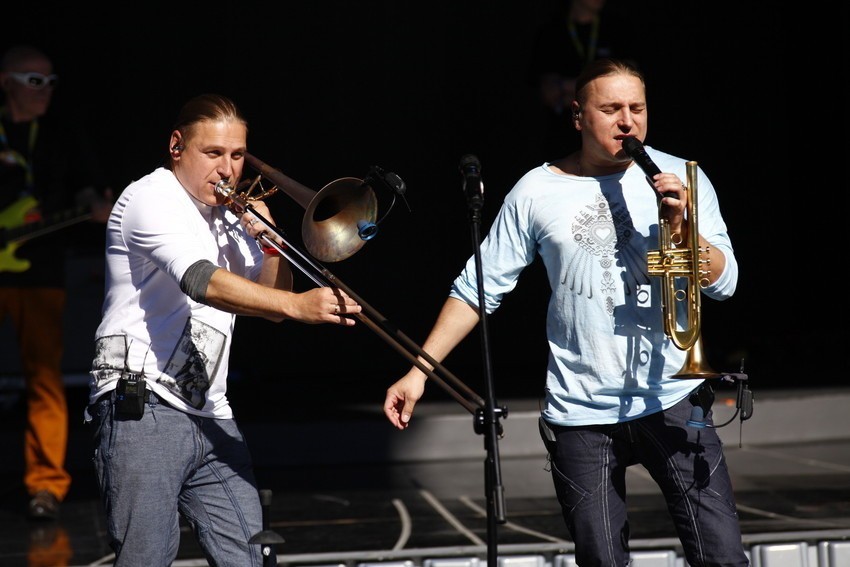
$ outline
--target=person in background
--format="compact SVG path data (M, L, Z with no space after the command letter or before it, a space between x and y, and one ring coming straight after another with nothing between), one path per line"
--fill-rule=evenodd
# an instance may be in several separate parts
M555 7L534 34L528 71L528 82L535 91L542 115L543 132L540 141L542 154L545 159L554 159L570 153L579 147L580 139L571 122L570 105L575 96L576 79L585 66L598 58L625 57L630 55L634 47L631 41L633 24L625 18L623 10L615 0L558 0Z
M626 506L626 467L639 463L646 468L663 493L689 565L747 566L733 491L720 438L715 428L693 428L686 423L712 389L707 380L674 378L688 356L666 334L663 318L661 278L649 276L646 252L659 246L659 218L667 219L674 243L689 242L691 225L684 219L689 195L682 181L686 177L686 160L647 146L643 148L661 171L649 179L623 149L624 139L645 140L649 126L645 80L637 68L623 60L599 59L587 65L578 79L569 114L582 142L579 150L528 171L510 191L481 247L485 308L491 314L516 284L522 270L540 254L551 291L546 323L549 353L540 429L562 515L574 542L577 565L629 565L629 525ZM708 251L703 294L718 301L731 297L737 286L738 266L713 184L699 169L699 247ZM475 257L471 257L456 281L422 349L441 362L480 322ZM427 376L416 366L387 389L383 412L394 427L408 429L416 405L424 393ZM705 422L713 426L709 410Z
M261 506L250 454L226 394L231 340L237 315L320 324L354 325L361 307L343 291L326 286L295 294L291 266L274 242L282 246L267 205L258 199L249 207L233 196L243 171L247 149L248 124L233 101L219 94L202 94L184 104L168 137L167 163L126 187L117 201L107 224L105 297L102 320L96 333L86 420L93 424L95 448L94 463L107 516L107 528L118 566L169 566L178 554L181 514L191 526L210 565L262 566L261 544L249 544L249 539L263 529Z
M51 104L58 81L51 58L32 45L15 45L7 50L0 60L0 83L4 96L0 109L0 322L11 319L17 341L24 378L27 417L24 444L24 484L30 498L27 513L33 520L55 520L71 485L71 476L65 467L68 436L68 411L61 365L63 354L63 316L66 304L65 274L65 252L70 246L79 245L84 233L76 231L78 221L91 220L105 222L111 207L111 193L84 125L53 109Z

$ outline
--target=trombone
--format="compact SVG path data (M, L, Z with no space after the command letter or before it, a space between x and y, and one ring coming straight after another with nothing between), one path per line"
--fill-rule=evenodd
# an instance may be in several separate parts
M362 307L361 313L349 315L360 321L383 339L400 354L443 388L468 411L480 419L480 409L486 405L483 399L396 327L386 318L314 258L329 262L345 259L357 252L376 233L377 201L370 184L375 178L395 187L396 193L403 194L403 183L395 174L375 168L367 179L343 178L333 181L317 192L297 182L248 153L244 153L247 163L260 172L246 191L241 191L224 180L216 184L216 191L226 197L225 205L241 213L248 211L264 225L267 231L275 233L280 241L263 232L258 238L263 245L273 247L317 286L342 289ZM256 211L251 202L270 196L281 189L306 210L302 227L302 239L312 258L289 242L285 234ZM264 190L260 182L263 177L274 183L274 187ZM430 369L420 358L431 364ZM253 194L258 185L261 191Z

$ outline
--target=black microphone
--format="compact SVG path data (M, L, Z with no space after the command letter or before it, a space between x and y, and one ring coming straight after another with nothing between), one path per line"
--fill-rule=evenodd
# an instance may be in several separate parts
M480 208L483 204L483 184L480 173L481 165L477 157L471 154L466 154L461 158L459 167L460 171L464 178L463 188L470 206L476 208Z
M636 137L630 136L622 140L622 146L627 155L632 158L645 174L648 180L653 183L653 176L662 172L650 158L646 152L643 144ZM664 197L677 197L675 193L664 193Z

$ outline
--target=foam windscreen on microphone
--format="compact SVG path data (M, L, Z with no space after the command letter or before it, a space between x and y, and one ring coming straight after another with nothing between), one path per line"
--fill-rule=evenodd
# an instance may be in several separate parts
M705 428L707 424L706 425L705 418L703 408L700 406L694 406L692 410L690 418L686 422L688 426L696 428Z
M474 168L473 173L480 173L481 165L479 160L475 155L467 154L461 157L459 168L462 173L466 173L470 167Z
M481 164L477 157L471 154L465 154L460 161L459 168L464 180L463 183L463 189L466 194L468 203L474 210L480 210L483 205L483 184L481 178Z

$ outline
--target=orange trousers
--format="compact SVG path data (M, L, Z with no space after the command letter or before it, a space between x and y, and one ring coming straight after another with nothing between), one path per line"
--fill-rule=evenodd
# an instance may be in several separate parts
M27 567L66 567L70 565L73 554L69 535L60 524L52 523L31 524L29 535L29 545L27 555Z
M9 315L16 333L24 376L27 408L27 419L24 444L24 484L29 494L33 495L40 490L48 490L62 502L68 492L72 478L65 468L68 437L68 410L61 366L64 346L63 339L63 317L66 301L66 291L59 288L0 288L0 322Z

